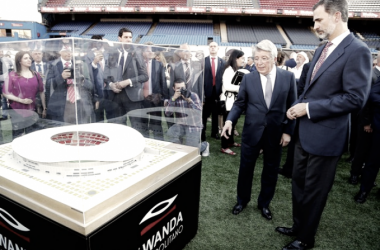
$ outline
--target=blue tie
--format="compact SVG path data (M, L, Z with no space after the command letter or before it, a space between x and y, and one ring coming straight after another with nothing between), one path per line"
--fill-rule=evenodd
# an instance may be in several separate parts
M37 66L37 71L40 73L42 73L41 64L36 64Z

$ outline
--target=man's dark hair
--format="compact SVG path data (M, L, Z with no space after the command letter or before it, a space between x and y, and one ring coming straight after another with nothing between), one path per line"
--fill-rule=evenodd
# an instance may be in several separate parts
M181 78L177 78L174 82L173 86L174 88L176 84L184 83L185 81Z
M103 36L98 35L94 35L90 38L96 40L103 40L102 37Z
M253 60L253 57L252 56L248 56L247 59L249 59L249 58Z
M313 11L317 8L322 5L324 6L325 10L329 15L333 15L334 13L339 12L341 13L341 17L343 22L348 22L348 4L347 0L321 0L315 4L313 8Z
M121 28L118 33L118 36L121 37L123 36L123 33L127 32L131 33L132 37L133 36L133 32L127 28Z

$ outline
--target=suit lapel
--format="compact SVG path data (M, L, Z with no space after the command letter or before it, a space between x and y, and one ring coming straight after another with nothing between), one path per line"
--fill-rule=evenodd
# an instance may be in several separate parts
M334 50L327 58L323 63L316 74L313 79L310 83L311 86L325 70L326 71L338 58L339 58L344 54L345 50L345 49L351 42L353 38L354 37L350 34L339 44L337 48L334 49ZM314 69L314 67L311 69L313 69L312 72Z
M257 71L253 73L253 84L252 82L253 87L253 91L254 95L256 93L259 99L264 107L267 107L266 104L264 97L262 85L260 75Z
M276 78L273 89L272 96L269 109L270 108L271 108L279 95L280 92L283 85L279 82L281 80L279 79L284 79L284 77L281 71L276 67Z
M131 52L128 52L127 58L125 64L124 63L123 75L126 70L129 64L132 60L132 57Z

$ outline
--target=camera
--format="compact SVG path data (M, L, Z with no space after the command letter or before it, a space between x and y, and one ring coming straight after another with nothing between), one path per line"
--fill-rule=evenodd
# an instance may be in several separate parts
M191 96L191 92L184 88L183 89L182 87L180 91L182 96L186 98L189 98Z
M66 67L62 70L65 71L70 71L71 74L69 78L67 79L74 79L74 72L73 68L69 67Z

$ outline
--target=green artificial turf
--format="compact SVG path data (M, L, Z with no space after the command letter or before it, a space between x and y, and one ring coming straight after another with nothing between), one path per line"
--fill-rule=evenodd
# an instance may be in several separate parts
M233 148L237 156L231 156L220 153L220 141L209 137L211 125L208 121L207 139L210 144L210 157L202 157L202 173L199 220L199 227L196 237L183 249L188 250L213 250L280 249L285 245L293 240L293 238L281 235L275 232L275 226L292 226L291 180L279 175L275 196L270 205L273 216L272 220L268 221L262 217L260 212L257 208L257 199L260 188L260 179L262 167L262 157L258 158L253 183L251 201L242 213L236 216L231 213L232 208L236 202L236 188L240 157L240 149ZM346 162L347 154L345 154L339 163L334 184L321 220L316 237L316 243L314 250L363 249L373 250L380 249L380 198L379 187L374 187L365 204L358 204L354 202L353 197L359 190L359 185L354 186L346 182L349 176L350 164ZM239 119L237 127L241 135L244 120L244 116ZM286 149L284 149L281 166L285 161L286 157ZM235 141L240 142L242 136L237 136ZM377 180L380 186L379 176Z

